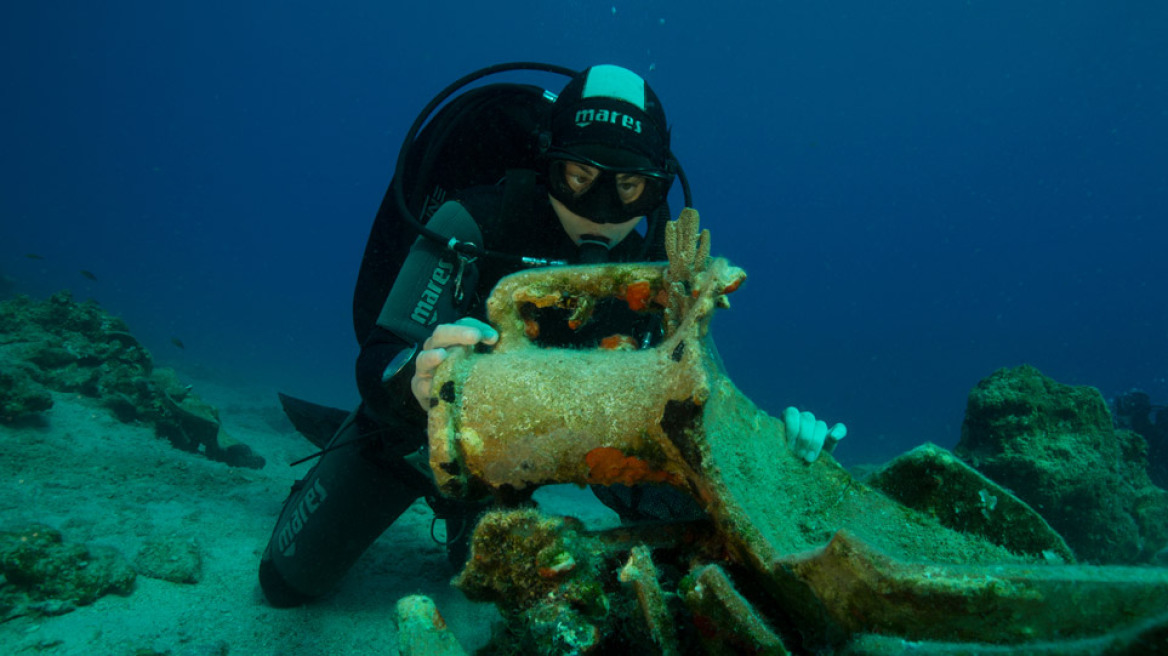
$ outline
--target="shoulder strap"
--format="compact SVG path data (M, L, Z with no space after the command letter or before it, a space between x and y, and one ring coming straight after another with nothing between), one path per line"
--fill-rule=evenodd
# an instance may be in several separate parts
M534 170L526 169L508 169L506 173L502 206L502 215L509 221L513 221L520 225L532 225L534 218L534 196L536 187L537 175Z

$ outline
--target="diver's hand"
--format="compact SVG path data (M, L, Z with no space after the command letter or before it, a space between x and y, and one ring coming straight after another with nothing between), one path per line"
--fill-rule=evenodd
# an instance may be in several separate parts
M494 345L498 340L499 336L497 331L487 324L474 318L465 317L452 324L442 324L436 327L431 335L424 343L415 361L415 373L411 380L411 389L416 399L423 409L428 410L435 370L449 355L449 348L470 347L480 343Z
M782 419L785 425L788 446L794 454L808 462L814 462L825 448L830 452L838 441L842 440L846 435L846 426L839 422L829 429L824 421L816 419L812 412L801 412L793 407L789 407L784 411Z

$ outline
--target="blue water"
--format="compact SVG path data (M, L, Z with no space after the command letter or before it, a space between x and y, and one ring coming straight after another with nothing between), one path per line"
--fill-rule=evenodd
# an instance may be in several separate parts
M1168 403L1168 57L1168 4L1157 2L732 2L722 9L693 1L361 3L269 2L73 2L6 3L0 11L0 141L0 269L19 291L42 297L66 287L124 317L161 362L185 370L244 376L308 398L346 407L355 401L350 298L367 231L389 179L402 134L423 104L449 81L482 65L511 60L544 60L575 67L616 62L644 74L662 99L715 251L747 269L750 279L715 323L716 337L734 381L771 413L792 403L849 425L851 435L836 453L846 463L882 459L928 439L949 447L957 441L968 389L999 367L1029 362L1061 382L1094 385L1108 395L1137 386Z

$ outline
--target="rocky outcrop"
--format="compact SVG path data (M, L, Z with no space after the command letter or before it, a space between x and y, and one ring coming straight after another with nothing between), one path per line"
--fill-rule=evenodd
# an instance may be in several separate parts
M70 393L97 400L123 422L148 424L178 448L203 453L209 458L235 466L261 468L265 461L246 445L231 438L222 428L215 409L198 398L170 368L155 368L149 351L139 343L122 320L105 312L93 301L77 303L66 290L40 303L23 296L0 304L0 421L11 423L51 409L53 392Z
M1138 434L1114 428L1103 397L1094 387L1061 385L1029 365L1000 370L980 382L970 393L960 441L954 453L988 477L1005 486L1041 514L1062 535L1080 559L1096 563L1146 563L1168 543L1168 493L1152 484L1147 473L1146 443Z

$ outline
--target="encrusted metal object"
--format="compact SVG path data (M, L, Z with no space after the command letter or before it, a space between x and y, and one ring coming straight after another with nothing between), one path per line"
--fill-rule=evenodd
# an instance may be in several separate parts
M509 276L498 284L488 302L489 318L501 335L492 354L455 353L436 375L430 419L430 462L443 492L452 495L523 489L549 483L572 482L582 484L663 482L698 491L701 479L682 451L693 446L685 432L694 414L710 399L711 385L721 378L715 353L704 340L713 311L743 281L746 273L721 258L709 259L708 233L698 233L697 213L689 209L666 232L671 264L582 266L535 270ZM540 348L531 338L539 329L532 326L528 307L591 307L598 298L623 298L633 310L665 312L665 340L653 349L631 350L621 348L588 350Z
M453 496L494 494L505 499L548 483L672 485L692 495L713 520L709 535L675 540L670 548L612 550L611 542L577 540L570 525L555 529L555 545L577 545L573 563L612 559L616 565L562 568L540 583L587 591L591 612L582 615L553 591L498 595L497 602L512 621L546 621L560 611L573 613L571 643L586 654L580 635L605 636L628 617L643 617L642 649L718 654L720 644L762 653L810 652L897 653L910 640L927 649L955 642L964 653L1027 653L1036 641L1056 641L1070 653L1088 643L1124 652L1167 637L1168 570L1061 565L1058 550L1038 554L1003 537L957 531L930 512L910 508L852 478L828 453L809 464L789 452L782 423L756 407L726 376L707 332L711 316L746 276L723 259L709 257L709 234L699 231L697 213L687 209L667 233L668 265L611 265L534 270L503 279L490 297L489 314L501 337L492 353L455 353L437 370L430 419L431 464L442 491ZM581 350L539 347L530 307L561 307L570 311L569 321L587 321L588 309L604 298L623 299L633 311L662 312L667 336L654 349L625 348ZM548 548L526 555L533 520L493 514L480 525L464 580L518 581L500 566L548 560ZM664 579L653 564L659 557L669 561L670 570L691 571L682 581ZM639 610L614 619L620 598ZM625 585L602 577L619 569ZM505 560L487 551L509 549Z
M444 619L430 599L421 595L412 595L402 598L397 602L395 610L395 624L397 629L399 653L408 655L413 654L429 656L465 656L465 652L447 627Z

